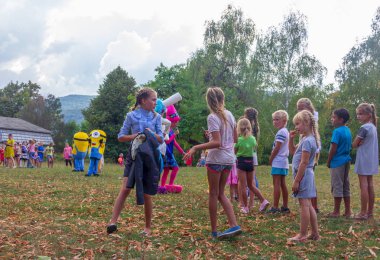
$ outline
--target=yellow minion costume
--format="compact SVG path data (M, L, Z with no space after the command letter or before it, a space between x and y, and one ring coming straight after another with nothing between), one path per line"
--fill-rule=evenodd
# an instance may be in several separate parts
M82 132L78 132L74 134L73 143L73 148L72 152L74 160L74 170L72 171L84 171L84 158L86 157L88 149L89 142L89 138L87 134L87 133Z
M101 130L94 130L90 132L90 138L89 136L90 144L89 151L90 163L88 171L86 175L87 176L95 175L93 176L99 176L98 171L98 166L99 162L101 159L104 152L105 147L106 137L105 132Z
M99 152L102 156L100 160L99 161L98 168L98 172L101 173L104 165L104 156L106 141L106 133L102 130L98 130L102 137L103 137L103 141L102 145L103 144L99 150Z

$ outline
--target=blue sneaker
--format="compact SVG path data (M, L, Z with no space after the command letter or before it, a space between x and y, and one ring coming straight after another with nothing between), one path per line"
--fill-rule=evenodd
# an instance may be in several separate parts
M234 237L242 233L242 231L240 227L241 226L237 226L230 228L223 232L219 234L218 234L217 238L219 239L223 239L227 238Z
M217 240L218 236L222 233L218 232L211 232L212 241L213 240Z

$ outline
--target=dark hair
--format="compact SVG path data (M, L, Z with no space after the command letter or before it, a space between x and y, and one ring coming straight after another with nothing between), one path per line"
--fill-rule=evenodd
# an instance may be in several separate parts
M346 123L350 118L349 112L345 108L341 108L339 109L335 109L332 113L338 117L343 119L343 123Z
M250 108L246 108L244 112L244 117L248 119L251 123L252 127L252 133L254 137L258 140L260 133L260 129L258 119L258 112L255 108L249 107Z

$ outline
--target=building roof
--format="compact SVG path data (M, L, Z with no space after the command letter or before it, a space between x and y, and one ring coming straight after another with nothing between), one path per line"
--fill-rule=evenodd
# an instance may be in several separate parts
M51 134L51 131L48 130L33 124L21 119L17 118L5 117L1 117L0 115L0 129L16 130L32 132L41 133Z

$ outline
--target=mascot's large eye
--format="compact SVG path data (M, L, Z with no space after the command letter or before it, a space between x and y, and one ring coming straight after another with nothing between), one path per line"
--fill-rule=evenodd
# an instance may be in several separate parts
M99 138L100 137L100 133L98 131L94 131L96 132L93 132L91 136L94 138Z

